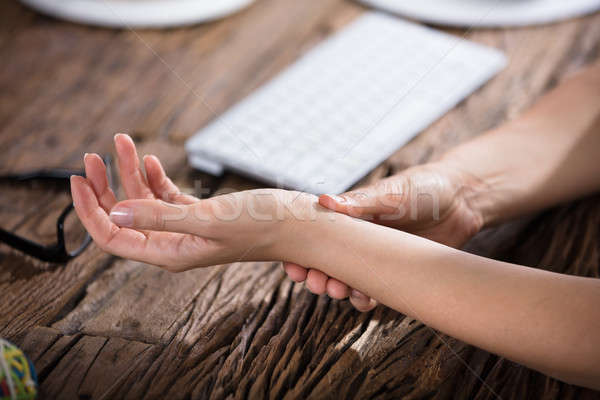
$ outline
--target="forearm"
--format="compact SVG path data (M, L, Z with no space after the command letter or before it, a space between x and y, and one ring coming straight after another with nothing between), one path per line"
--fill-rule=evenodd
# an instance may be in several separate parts
M597 306L600 302L600 281L566 276L491 260L468 254L418 237L337 214L333 216L321 209L314 221L294 222L284 237L289 238L283 248L282 259L314 267L346 283L394 309L418 319L430 326L462 340L567 381L592 387L600 382L600 313Z
M597 158L600 153L600 62L560 85L542 98L538 103L521 117L456 148L445 155L443 162L449 163L465 172L472 179L468 183L472 189L469 193L473 207L480 209L484 220L488 224L538 210L600 190L600 163Z

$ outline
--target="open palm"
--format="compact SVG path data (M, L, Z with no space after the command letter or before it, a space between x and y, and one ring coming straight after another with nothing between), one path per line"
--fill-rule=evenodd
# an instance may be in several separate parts
M203 200L182 193L166 175L158 159L154 156L144 156L145 175L141 169L135 145L129 136L120 134L115 136L121 182L128 199L118 202L108 183L106 167L97 154L87 154L84 158L86 177L75 176L71 177L71 188L75 209L80 219L98 246L104 250L115 255L157 265L172 271L181 271L193 268L242 261L254 261L275 260L281 257L277 245L281 243L281 233L293 219L305 220L316 206L316 197L309 194L275 189L259 189L226 194ZM292 212L292 207L301 213Z
M84 158L86 177L72 176L72 193L76 210L87 230L101 248L113 254L171 268L184 268L194 265L200 257L208 253L215 244L208 240L193 234L172 232L144 231L117 226L109 217L109 213L117 203L115 195L109 186L105 166L101 158L95 154L87 154ZM157 157L153 156L144 157L145 176L142 171L134 143L128 135L118 134L115 139L121 183L128 199L160 200L173 204L189 205L198 202L197 198L182 193L166 175Z

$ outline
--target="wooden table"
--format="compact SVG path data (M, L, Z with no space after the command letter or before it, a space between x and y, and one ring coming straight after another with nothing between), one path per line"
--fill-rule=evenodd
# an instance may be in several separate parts
M567 385L433 331L414 320L383 307L362 315L343 302L313 295L285 278L278 263L246 263L173 274L136 262L113 258L92 245L83 255L64 266L44 264L0 246L0 335L20 345L36 363L44 398L307 398L451 398L600 398L598 393ZM165 159L168 171L183 187L192 187L198 179L209 189L254 187L259 184L228 173L221 180L189 170L182 145L198 128L269 79L316 43L366 10L359 5L344 0L261 0L248 9L223 21L187 28L158 31L107 30L75 25L40 16L9 0L0 3L0 149L0 172L21 171L37 167L80 167L84 151L111 152L114 132L131 132L142 150ZM517 115L558 81L600 56L600 14L543 27L465 32L469 39L504 50L511 63L500 75L375 170L365 181L373 181L406 167L429 160L455 145ZM596 196L482 233L467 248L481 254L533 266L553 266L553 270L598 278L600 259L600 197ZM0 200L1 226L40 240L52 241L56 214L70 200L60 188L3 185Z

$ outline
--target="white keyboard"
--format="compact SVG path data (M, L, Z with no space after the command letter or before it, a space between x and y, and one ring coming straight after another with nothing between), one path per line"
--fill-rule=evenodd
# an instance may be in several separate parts
M506 62L502 52L380 13L371 12L361 17L314 48L276 77L216 119L186 142L190 165L213 174L219 174L226 168L260 179L274 185L318 194L325 193L337 194L346 190L403 145L501 70Z

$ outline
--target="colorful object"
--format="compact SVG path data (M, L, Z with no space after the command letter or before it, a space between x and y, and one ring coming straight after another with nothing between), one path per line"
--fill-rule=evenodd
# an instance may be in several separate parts
M0 400L26 400L35 399L37 392L37 378L33 364L31 362L19 348L4 339L0 339Z

